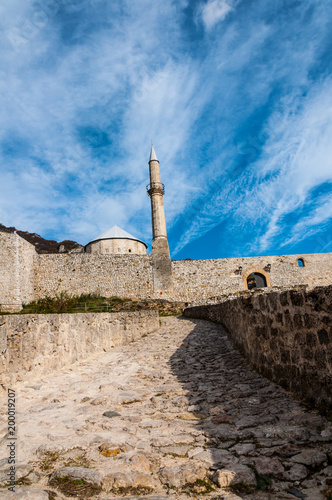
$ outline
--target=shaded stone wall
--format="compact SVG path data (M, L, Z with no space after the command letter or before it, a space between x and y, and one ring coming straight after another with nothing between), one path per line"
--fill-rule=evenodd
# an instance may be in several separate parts
M2 311L9 311L14 312L20 310L22 302L30 302L34 297L34 256L37 255L34 246L16 234L0 232L0 307Z
M30 372L33 377L38 373L50 373L65 366L68 366L94 353L106 351L114 347L124 345L160 328L158 311L140 311L139 312L95 313L0 316L0 384L5 385L14 381L26 379Z
M266 377L295 392L301 397L310 399L314 404L332 409L332 314L332 286L318 287L310 291L287 291L280 293L261 294L227 301L216 305L202 306L185 309L184 315L193 318L205 319L218 322L224 325L239 348L253 367Z

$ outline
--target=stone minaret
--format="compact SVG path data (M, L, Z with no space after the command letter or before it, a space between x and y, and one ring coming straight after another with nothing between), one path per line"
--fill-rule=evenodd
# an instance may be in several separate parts
M154 269L154 279L155 291L166 291L172 289L172 265L170 257L169 247L167 237L165 217L163 201L164 190L164 186L161 182L159 164L153 145L152 144L149 162L150 183L147 187L148 193L151 199L152 225L153 238L152 247L152 253Z

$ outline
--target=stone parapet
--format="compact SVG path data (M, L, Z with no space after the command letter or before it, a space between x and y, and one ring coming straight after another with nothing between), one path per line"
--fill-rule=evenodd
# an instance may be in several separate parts
M186 317L204 319L221 323L227 330L250 364L262 374L318 406L332 409L332 320L331 316L332 306L332 286L327 287L318 287L312 290L291 290L278 293L262 294L239 298L218 304L188 308L183 312Z
M26 315L0 316L0 369L1 377L0 384L4 385L22 380L29 376L36 377L36 374L47 374L64 367L68 367L92 354L107 351L115 347L127 344L159 328L159 316L158 311L140 311L136 312L100 313L84 313L72 314Z

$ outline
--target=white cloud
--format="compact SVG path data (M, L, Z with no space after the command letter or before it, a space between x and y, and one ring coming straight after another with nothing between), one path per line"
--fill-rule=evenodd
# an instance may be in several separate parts
M228 14L233 10L233 6L231 4L228 0L208 0L201 8L200 13L205 27L208 31L217 24L225 19Z
M332 195L328 195L320 201L320 205L312 211L309 215L304 217L298 222L293 226L290 238L286 239L282 246L288 245L302 241L304 239L316 234L321 231L324 224L330 222L332 219ZM329 243L331 244L332 240L330 237Z

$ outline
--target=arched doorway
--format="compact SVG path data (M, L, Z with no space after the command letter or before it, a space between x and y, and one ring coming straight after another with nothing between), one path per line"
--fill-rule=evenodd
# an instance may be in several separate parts
M252 272L247 278L247 284L248 290L255 288L262 288L267 287L267 283L266 279L264 275L260 273Z

